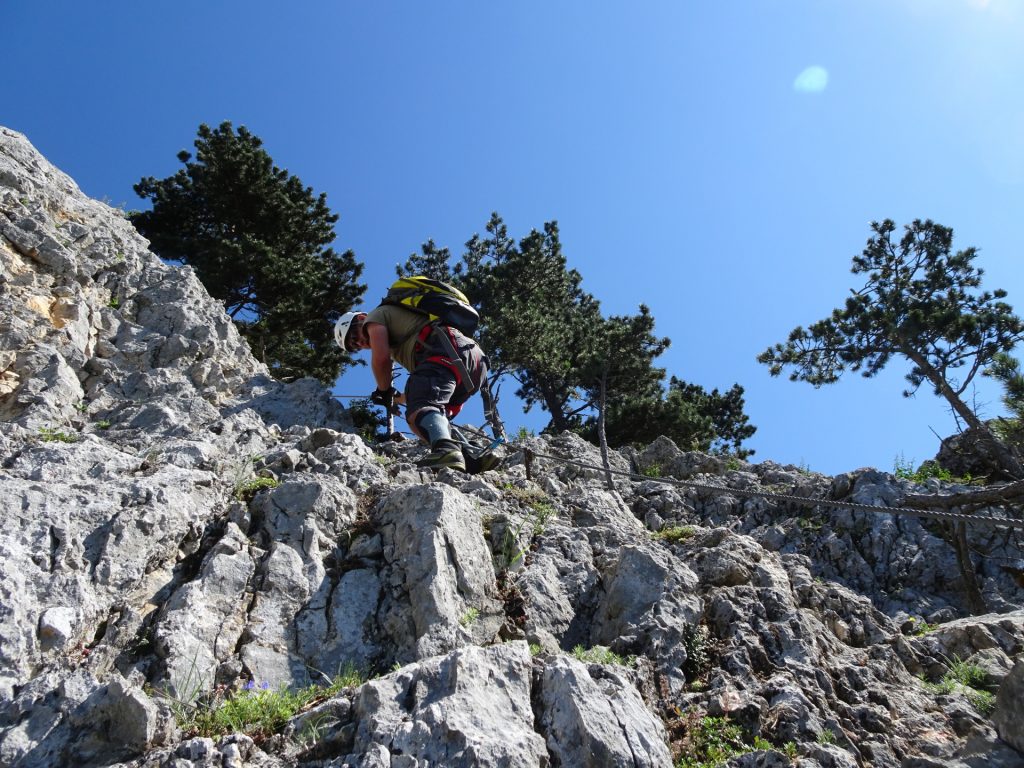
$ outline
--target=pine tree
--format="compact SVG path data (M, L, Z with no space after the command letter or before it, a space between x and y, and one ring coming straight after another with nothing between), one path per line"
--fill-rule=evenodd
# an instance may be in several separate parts
M610 446L651 440L666 433L679 444L695 450L735 451L735 455L748 456L739 444L754 432L743 412L742 388L737 385L723 396L673 378L666 393L663 387L666 371L653 363L666 349L670 340L654 336L654 318L647 307L641 306L637 315L603 318L598 300L582 288L582 274L569 268L562 252L557 222L549 222L516 242L497 213L492 214L484 236L477 234L468 241L461 261L453 265L449 249L439 247L431 240L395 270L398 275L421 274L448 282L463 290L480 312L481 326L478 337L490 360L492 393L495 403L502 378L513 378L527 409L538 404L550 414L549 433L573 429L594 442L600 442L599 421L604 414Z
M898 242L894 240L895 224L889 220L870 225L874 233L861 255L854 258L852 273L868 275L865 286L848 297L844 307L806 329L797 326L785 343L776 344L757 357L775 376L790 368L790 378L819 386L837 381L848 368L870 378L880 372L895 355L906 358L913 365L906 377L911 387L903 393L910 397L926 381L948 402L958 417L991 445L1003 470L1015 478L1024 478L1024 470L1018 457L998 440L962 398L977 373L990 365L999 353L1008 352L1024 335L1024 324L1004 301L1005 290L980 291L982 270L973 265L976 248L952 252L953 230L929 221L916 220L904 228L904 235Z
M363 269L350 250L338 255L328 246L335 238L337 215L330 212L324 194L317 195L298 178L275 166L260 139L241 126L236 133L229 121L214 129L201 124L195 144L196 156L184 150L177 157L185 167L166 179L144 178L133 188L139 196L152 202L151 210L133 214L132 221L160 257L172 263L191 265L212 296L221 300L255 354L279 378L311 376L332 384L349 359L333 342L332 323L359 300L366 288L357 281Z
M755 451L743 447L742 443L756 432L756 427L749 424L749 418L744 412L743 388L737 383L723 394L716 388L709 392L699 385L685 382L672 375L667 392L659 392L652 396L630 398L611 404L607 418L609 446L616 447L629 444L640 445L649 443L661 435L669 437L683 450L693 450L732 456L742 459L750 457Z
M597 409L594 425L605 469L608 487L613 488L608 455L607 418L611 406L647 396L656 391L665 374L664 369L654 367L653 362L669 345L670 339L654 337L654 319L647 306L641 305L639 314L632 316L614 316L604 320L591 336L584 358L575 373L587 398L587 406Z
M684 414L691 409L711 420L712 436L707 446L699 449L715 453L735 456L744 460L754 454L754 450L742 448L742 442L753 436L757 428L749 423L749 418L744 412L744 388L737 383L721 394L716 387L709 392L699 385L688 383L672 377L667 400L670 415L677 412ZM686 424L685 420L670 417L671 429L675 430ZM671 430L667 435L672 436Z
M466 243L466 252L457 271L468 294L478 301L483 322L480 338L491 360L495 378L510 375L520 384L516 394L525 401L527 409L538 404L551 415L551 430L562 431L576 424L578 384L575 373L589 345L591 335L601 322L598 302L581 288L582 275L568 268L562 251L556 222L545 223L541 231L535 229L517 243L509 237L501 217L493 213L487 227L488 238L475 235Z
M1010 414L1008 418L999 418L995 424L995 430L1000 437L1019 449L1024 448L1024 376L1019 361L1004 352L995 357L991 366L985 373L1000 382L1003 388L1003 403Z
M421 253L410 255L404 265L396 265L396 277L403 277L420 275L433 279L443 281L460 288L457 276L452 272L451 261L451 253L447 247L438 248L432 239L431 239L421 245Z

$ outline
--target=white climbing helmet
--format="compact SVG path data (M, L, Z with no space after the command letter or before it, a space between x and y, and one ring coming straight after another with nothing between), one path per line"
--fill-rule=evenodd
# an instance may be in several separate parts
M334 327L334 337L336 342L343 350L350 351L346 346L346 338L349 330L354 320L365 313L359 312L351 311L343 314L336 323Z

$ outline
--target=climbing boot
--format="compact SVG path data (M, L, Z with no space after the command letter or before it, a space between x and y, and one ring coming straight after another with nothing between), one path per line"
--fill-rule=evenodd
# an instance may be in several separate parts
M492 452L486 452L480 456L474 456L464 447L462 451L466 466L466 471L471 474L476 474L496 468L502 460Z
M449 468L461 471L466 471L466 463L460 445L453 440L443 438L434 442L431 447L431 452L417 462L417 466L428 469L437 470L444 468Z

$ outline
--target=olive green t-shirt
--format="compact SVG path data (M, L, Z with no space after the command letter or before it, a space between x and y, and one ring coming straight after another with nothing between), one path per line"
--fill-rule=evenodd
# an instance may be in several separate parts
M391 357L408 371L413 371L416 365L414 351L419 331L429 323L429 317L394 305L382 305L369 312L364 322L383 324L387 330Z

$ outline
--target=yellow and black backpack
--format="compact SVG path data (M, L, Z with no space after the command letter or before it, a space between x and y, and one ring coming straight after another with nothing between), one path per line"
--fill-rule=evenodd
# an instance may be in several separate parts
M445 282L422 276L412 276L398 279L390 288L386 296L381 300L381 304L398 306L406 308L429 317L431 322L454 327L468 336L473 336L478 329L480 320L479 315L463 292Z

